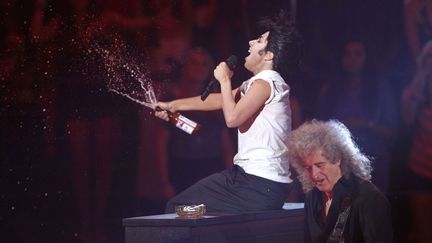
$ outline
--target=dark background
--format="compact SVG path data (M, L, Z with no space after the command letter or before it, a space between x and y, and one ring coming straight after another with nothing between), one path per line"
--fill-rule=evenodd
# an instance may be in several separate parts
M391 93L396 97L394 105L399 110L399 98L404 87L411 81L416 65L404 32L404 4L402 0L373 0L229 1L190 1L189 13L184 1L90 1L84 26L89 27L92 23L109 22L84 38L91 44L72 45L75 40L93 30L77 30L72 19L76 16L68 1L46 1L2 0L0 8L1 115L0 214L0 242L123 242L122 218L163 212L165 202L174 192L168 186L164 156L159 149L160 137L173 130L153 117L149 110L123 97L106 92L106 82L113 76L107 76L103 64L96 54L87 52L95 38L112 51L121 46L120 56L125 56L125 63L135 63L156 88L158 97L168 99L182 59L182 55L170 56L163 47L165 40L171 52L176 50L170 41L177 38L188 44L186 49L199 46L207 49L217 63L233 53L242 59L247 55L248 41L261 34L254 24L261 17L275 14L281 8L290 12L304 38L305 53L301 68L288 80L300 111L295 126L304 121L315 117L318 97L322 87L338 70L340 50L348 39L359 39L368 45L368 63L389 81ZM406 152L409 147L409 130L401 124L396 130L397 138L392 146L389 188L385 191L393 206L396 242L409 241L408 231L411 220L407 202L410 189L407 185ZM90 189L96 191L98 183L97 175L101 166L108 170L109 178L100 183L107 188L103 217L94 222L82 223L75 181L79 181L70 158L74 158L73 145L85 147L94 156L109 157L102 161L110 165L98 164L92 156L85 176ZM99 141L109 141L107 147L98 148L95 144L98 140L89 138L88 144L73 138L85 129L90 134L110 134ZM96 193L88 192L88 209L94 213L100 205ZM100 229L99 238L83 237L83 225ZM240 65L233 79L237 86L250 75ZM209 5L208 22L195 20L200 7ZM33 21L41 15L44 31L37 31ZM301 191L292 194L287 201L302 201ZM229 138L234 151L236 131L231 129ZM120 72L120 78L134 82L134 78ZM160 12L165 8L171 8L168 18ZM166 55L161 64L154 58ZM114 123L97 123L104 118ZM162 4L162 8L155 7L155 2ZM87 124L80 130L80 122ZM206 139L210 146L215 142Z

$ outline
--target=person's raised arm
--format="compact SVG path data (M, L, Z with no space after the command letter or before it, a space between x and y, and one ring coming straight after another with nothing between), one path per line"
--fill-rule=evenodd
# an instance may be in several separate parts
M240 126L257 113L264 105L266 101L270 96L271 92L271 87L265 80L256 80L251 86L246 94L236 103L235 98L230 91L231 89L231 80L232 72L226 64L223 61L215 70L215 76L221 85L222 107L226 124L231 128Z

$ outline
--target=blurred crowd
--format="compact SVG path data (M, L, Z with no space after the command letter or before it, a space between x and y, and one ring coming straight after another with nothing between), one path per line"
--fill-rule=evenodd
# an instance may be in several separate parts
M299 1L221 0L63 0L3 0L0 4L0 126L1 132L0 221L2 242L49 241L58 242L122 242L121 218L162 212L166 200L201 178L230 166L236 149L235 130L226 128L221 112L201 114L192 112L183 114L203 125L199 133L191 136L153 117L149 109L108 91L107 84L109 80L101 57L89 50L96 41L109 49L121 47L112 44L115 38L124 43L119 51L136 61L153 85L160 100L198 95L212 78L215 65L234 53L241 59L248 54L245 43L260 34L253 26L260 17L274 14L278 9L286 9L295 20L304 39L304 56L301 68L286 78L291 88L291 103L293 111L293 129L308 119L338 119L348 126L361 149L374 160L373 181L389 198L395 211L396 240L412 242L430 242L432 232L423 226L431 225L432 149L432 0L303 0ZM239 64L234 76L235 87L249 76ZM302 201L302 194L298 189L287 200Z

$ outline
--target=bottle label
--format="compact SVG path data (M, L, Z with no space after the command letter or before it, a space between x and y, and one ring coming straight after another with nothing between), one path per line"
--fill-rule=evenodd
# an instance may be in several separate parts
M176 125L176 127L177 127L186 132L191 135L197 125L197 123L181 115L179 115Z

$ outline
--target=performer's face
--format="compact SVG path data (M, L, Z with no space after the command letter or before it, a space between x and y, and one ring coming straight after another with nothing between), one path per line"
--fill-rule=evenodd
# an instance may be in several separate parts
M320 149L314 151L306 156L305 155L304 161L310 178L314 183L318 190L327 193L331 193L336 183L342 176L340 165L340 161L333 163L323 156L322 150Z
M269 34L268 30L267 32L263 33L259 38L252 40L249 41L249 47L250 45L249 51L248 49L249 54L245 59L245 68L254 73L257 73L262 65L264 61L265 54L266 52L264 50L267 45L267 39Z

